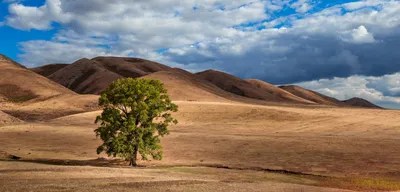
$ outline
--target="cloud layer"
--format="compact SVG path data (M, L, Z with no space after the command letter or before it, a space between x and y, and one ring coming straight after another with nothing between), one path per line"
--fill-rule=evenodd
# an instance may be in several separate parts
M393 0L368 0L352 2L340 1L329 1L299 0L218 0L196 1L168 0L163 1L153 0L116 0L111 3L105 0L46 0L42 6L34 7L25 6L21 3L10 3L9 14L4 20L4 24L21 30L49 30L54 28L58 31L50 41L36 40L21 42L20 47L23 52L20 56L21 62L30 66L35 66L47 63L71 62L83 57L93 57L99 55L116 55L144 57L174 66L182 67L192 71L197 71L210 68L222 70L244 78L257 78L276 84L285 84L309 81L309 86L321 79L320 84L362 81L366 85L359 88L369 91L373 90L382 96L371 97L376 101L398 102L395 97L399 96L396 87L390 87L394 77L385 75L400 72L400 55L397 50L400 43L400 2ZM361 96L354 90L345 93L349 95ZM374 77L381 79L372 81Z
M353 76L345 78L322 79L318 80L300 83L296 83L300 86L317 91L319 92L338 99L343 100L349 99L353 97L358 97L366 99L375 103L381 106L391 108L400 108L400 73L395 73L397 74L386 75L379 77Z

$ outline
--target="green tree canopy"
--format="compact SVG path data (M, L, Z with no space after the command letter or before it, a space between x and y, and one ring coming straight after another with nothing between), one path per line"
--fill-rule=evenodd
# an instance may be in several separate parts
M177 124L177 120L173 118L169 112L176 112L178 108L177 105L173 104L167 94L167 91L159 80L125 78L127 79L120 79L112 83L101 95L98 104L104 108L102 114L96 118L95 124L101 124L95 131L96 135L102 139L103 144L96 149L98 154L104 151L109 156L119 156L130 162L130 165L136 166L137 156L139 152L143 160L148 160L149 155L156 160L162 160L162 147L160 143L160 137L169 134L168 127L171 123Z

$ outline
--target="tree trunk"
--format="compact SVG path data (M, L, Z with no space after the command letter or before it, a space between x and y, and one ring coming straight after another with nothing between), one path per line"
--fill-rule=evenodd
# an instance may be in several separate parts
M130 161L130 166L135 167L137 166L137 158L138 150L138 146L135 146L134 153L133 152L132 157Z

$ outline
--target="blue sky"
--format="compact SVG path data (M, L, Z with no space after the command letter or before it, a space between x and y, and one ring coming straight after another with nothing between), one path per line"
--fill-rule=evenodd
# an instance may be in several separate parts
M179 67L194 72L212 68L230 73L243 78L256 78L275 84L297 84L340 99L347 99L351 97L362 97L385 106L400 108L400 55L398 49L400 42L400 2L396 0L364 0L360 1L338 0L333 1L311 0L221 0L193 1L171 0L167 1L151 0L144 1L116 0L113 4L106 0L71 1L65 0L0 0L0 25L1 41L0 52L29 67L52 63L71 63L83 57L91 58L101 55L128 56L140 57L160 62L175 67Z

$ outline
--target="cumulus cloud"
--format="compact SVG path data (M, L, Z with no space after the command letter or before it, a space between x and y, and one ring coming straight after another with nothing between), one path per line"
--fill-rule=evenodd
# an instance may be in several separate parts
M305 13L313 8L313 6L311 0L297 0L297 1L291 4L290 7L295 9L297 11L295 12Z
M356 29L353 29L352 34L353 39L355 42L362 43L370 43L375 42L375 40L372 34L371 35L365 27L365 26L362 25Z
M380 77L352 76L345 78L322 79L313 81L299 83L297 84L301 86L310 89L314 90L327 95L333 97L343 100L349 99L353 97L358 97L366 99L375 103L382 106L392 108L400 108L400 98L398 97L400 94L400 73L394 73L396 74L387 75Z
M400 43L400 2L395 0L365 0L347 3L307 0L221 0L191 1L169 0L164 1L152 0L116 0L111 3L105 0L46 0L42 6L36 7L25 6L21 3L14 3L9 6L9 14L3 23L18 29L27 30L33 29L44 30L52 29L55 25L62 26L50 41L28 41L20 44L21 49L20 62L32 66L55 62L70 62L79 58L101 55L119 55L143 57L167 64L195 71L211 68L222 70L244 78L256 78L276 84L284 84L324 79L372 76L380 77L400 71L400 55L397 50ZM377 99L380 92L384 100L399 94L396 87L391 87L392 81L384 80L374 83L368 80L364 84L369 86L364 96ZM326 88L325 93L335 94L341 90Z
M60 31L47 45L54 43L67 43L73 45L79 45L82 49L96 47L101 48L102 52L124 52L134 56L162 54L168 63L176 63L204 68L212 67L233 73L243 77L255 77L275 83L286 83L324 78L345 77L355 74L366 75L382 75L400 70L400 66L392 62L400 59L394 51L398 44L400 20L400 3L396 1L383 0L363 1L336 5L299 17L295 15L282 16L278 18L272 17L288 6L299 12L310 11L302 6L317 6L315 2L307 0L287 1L230 1L224 0L202 1L137 1L119 0L112 4L96 0L80 1L49 0L41 7L28 7L17 3L10 5L10 14L6 20L6 24L21 29L50 29L54 22L64 25L64 30ZM29 58L30 50L29 42L25 42L21 58ZM42 64L38 61L22 60L33 65ZM51 62L51 58L47 58L43 63ZM94 44L100 39L105 41ZM66 32L75 35L65 35ZM147 51L155 54L145 53Z
M69 21L70 15L67 13L63 13L61 9L61 0L47 0L45 5L39 7L25 6L19 3L14 3L9 6L8 10L10 15L6 17L6 24L17 29L26 30L35 29L42 30L46 30L51 29L52 22L59 22L64 23Z
M375 41L373 34L369 33L367 29L364 25L362 25L350 31L344 32L344 35L343 40L347 42L354 43L362 44L365 43L374 43Z

